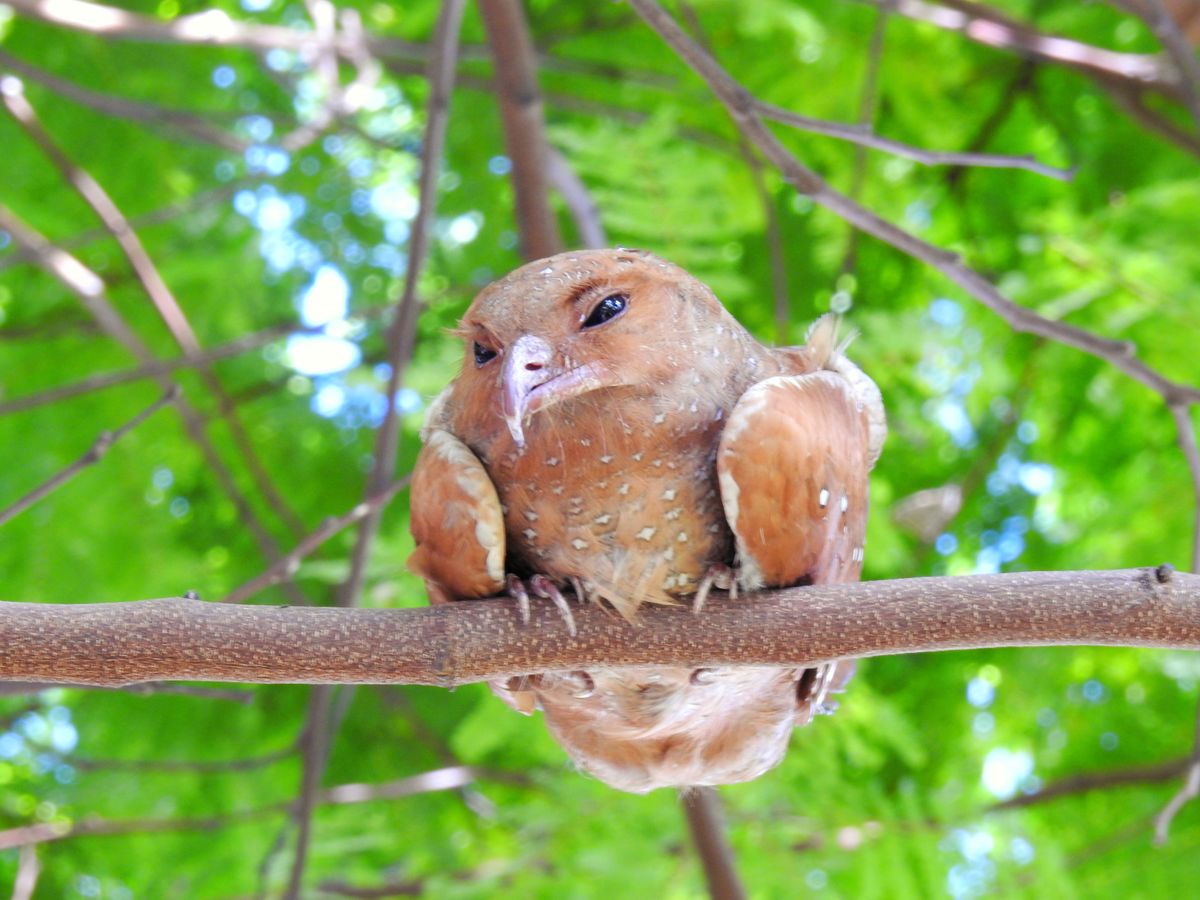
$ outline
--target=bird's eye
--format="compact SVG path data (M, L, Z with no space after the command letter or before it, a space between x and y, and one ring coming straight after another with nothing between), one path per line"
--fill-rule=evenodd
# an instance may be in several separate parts
M624 311L628 303L628 296L624 294L614 294L606 297L595 306L583 323L582 327L586 329L598 326L612 319Z
M478 342L474 342L474 356L476 365L481 367L497 356L497 351L484 346Z

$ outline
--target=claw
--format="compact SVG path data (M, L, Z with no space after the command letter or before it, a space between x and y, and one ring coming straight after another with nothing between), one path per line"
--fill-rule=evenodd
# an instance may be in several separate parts
M693 613L700 613L713 587L729 592L730 598L736 600L737 596L737 572L732 568L723 564L715 564L708 568L699 585L693 600Z
M546 599L550 599L558 609L566 624L570 636L575 637L577 633L576 625L570 608L558 587L548 578L543 575L535 575L529 579L529 588L534 595Z
M578 577L573 575L568 577L577 602L581 603L585 602L586 594L581 579Z
M530 606L529 595L523 582L518 576L510 574L507 577L507 592L509 596L516 600L522 624L528 625L530 621Z

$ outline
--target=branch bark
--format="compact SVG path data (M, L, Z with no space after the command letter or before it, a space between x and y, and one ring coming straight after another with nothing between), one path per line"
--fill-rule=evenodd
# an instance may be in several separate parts
M519 0L480 0L479 8L483 18L494 60L506 149L512 164L512 178L523 259L532 260L553 255L563 249L557 221L548 198L548 145L546 141L541 98L536 72L536 61L527 23Z
M405 683L450 686L542 671L607 666L673 665L703 667L730 665L807 666L832 659L985 647L1088 644L1200 650L1200 576L1160 567L1108 571L1048 572L910 579L765 591L733 602L719 596L697 617L685 606L649 607L632 624L594 605L575 609L578 636L569 638L556 610L548 604L535 606L531 625L522 627L514 601L500 599L416 609L351 609L233 606L182 598L99 604L0 603L0 679L110 685L177 679L263 683Z

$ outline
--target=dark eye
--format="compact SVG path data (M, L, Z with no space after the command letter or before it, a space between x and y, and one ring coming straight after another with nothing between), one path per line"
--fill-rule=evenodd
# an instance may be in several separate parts
M474 355L476 366L482 366L497 356L497 351L491 349L484 346L478 342L474 342Z
M614 318L625 310L628 302L627 294L613 294L603 299L595 306L581 326L585 329L595 327Z

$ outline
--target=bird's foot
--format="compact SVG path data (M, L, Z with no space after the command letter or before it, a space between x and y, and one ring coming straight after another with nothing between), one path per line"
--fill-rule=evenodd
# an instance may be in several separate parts
M506 581L508 595L516 600L523 624L528 624L530 620L530 596L551 600L565 622L570 636L575 637L577 630L573 615L567 601L557 585L544 575L533 575L526 581L517 576L509 574ZM582 589L575 579L571 579L578 598L583 598Z
M709 567L701 580L693 600L693 612L698 614L702 610L711 590L715 588L729 592L730 598L736 600L737 594L738 573L736 568L722 564L717 564Z

